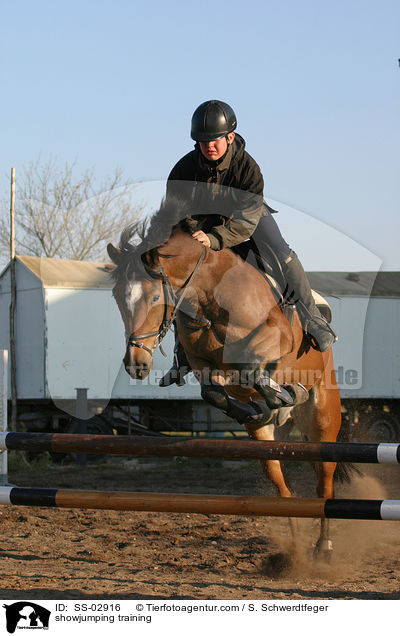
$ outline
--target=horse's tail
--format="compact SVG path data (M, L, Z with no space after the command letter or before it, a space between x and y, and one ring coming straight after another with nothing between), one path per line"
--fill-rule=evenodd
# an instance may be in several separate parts
M363 476L363 471L356 464L352 463L348 463L338 462L334 475L334 481L341 483L350 483L355 475L359 476ZM349 442L349 436L348 432L342 426L337 437L337 442Z
M338 463L334 475L334 481L341 483L350 483L355 475L359 476L363 476L363 472L356 464L350 463Z

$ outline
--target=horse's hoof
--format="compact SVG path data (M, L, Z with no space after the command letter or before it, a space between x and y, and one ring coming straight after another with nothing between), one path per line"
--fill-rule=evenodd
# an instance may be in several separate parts
M246 423L250 423L265 424L271 421L273 416L273 412L264 401L258 400L251 403L255 411L255 414L251 416Z
M252 405L251 406L252 413L239 423L247 425L249 431L250 430L255 431L261 428L267 424L271 424L273 419L274 411L271 411L265 403L260 400L255 400L257 401L247 403Z
M236 404L237 401L229 397L229 402L235 410L232 409L228 410L227 414L236 419L239 423L247 425L252 425L257 428L269 423L272 417L272 413L268 406L262 401L252 401L245 404L241 403Z
M333 551L333 545L331 540L324 539L326 540L318 541L315 546L313 555L315 560L329 564L331 562Z
M287 389L293 396L295 402L295 406L300 405L308 401L309 397L309 393L307 389L301 383L297 383L293 385L284 385Z

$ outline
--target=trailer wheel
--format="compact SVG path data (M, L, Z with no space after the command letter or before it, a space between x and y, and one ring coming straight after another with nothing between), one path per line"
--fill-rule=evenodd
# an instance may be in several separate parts
M358 442L385 443L400 442L400 424L398 418L391 413L386 413L379 409L373 409L369 414L360 414L359 421L355 426L353 430L353 441Z

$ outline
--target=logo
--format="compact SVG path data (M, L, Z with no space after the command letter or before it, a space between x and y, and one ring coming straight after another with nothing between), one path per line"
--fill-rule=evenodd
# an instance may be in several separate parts
M16 629L48 629L50 615L50 611L35 603L22 601L23 602L17 602L10 605L3 605L6 611L6 621L7 631L12 634L14 633Z

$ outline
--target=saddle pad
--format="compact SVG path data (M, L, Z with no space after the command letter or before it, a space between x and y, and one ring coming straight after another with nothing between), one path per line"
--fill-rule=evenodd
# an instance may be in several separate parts
M332 312L331 308L329 304L323 296L313 289L311 290L315 302L322 316L326 319L329 324L332 320Z

